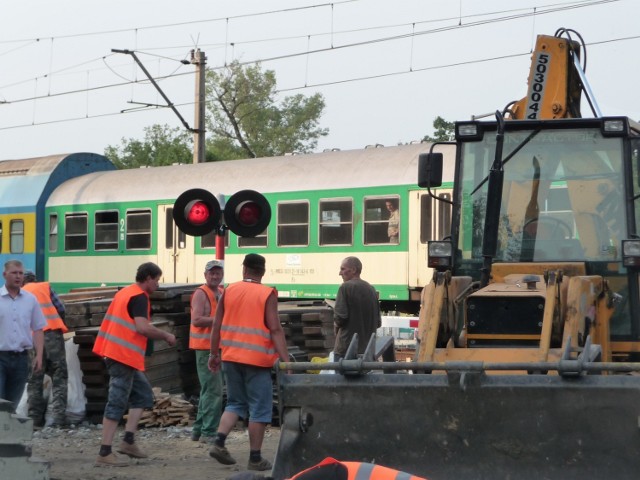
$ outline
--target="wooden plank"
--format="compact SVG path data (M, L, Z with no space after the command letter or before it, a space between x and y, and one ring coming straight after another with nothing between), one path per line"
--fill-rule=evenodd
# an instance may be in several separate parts
M305 336L334 336L335 334L333 326L323 325L315 325L313 326L307 326L303 327L302 331Z
M335 342L335 340L331 341L333 340L325 338L323 339L309 339L305 340L305 346L310 349L313 348L330 348L334 346Z

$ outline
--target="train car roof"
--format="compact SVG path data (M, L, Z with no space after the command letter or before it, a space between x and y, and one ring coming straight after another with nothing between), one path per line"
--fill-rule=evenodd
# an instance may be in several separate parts
M84 174L98 170L115 169L114 165L104 156L91 153L72 153L22 159L0 161L0 211L14 213L34 210L41 199L59 184L71 177Z
M204 188L215 194L230 195L240 190L251 189L264 193L365 187L375 185L411 185L417 182L418 155L429 152L431 144L425 143L398 146L371 148L300 155L295 155L146 168L93 173L67 181L53 192L47 206L104 202L141 201L159 199L175 199L183 192L191 188ZM445 163L444 178L453 179L453 160ZM455 146L441 145L435 150L444 152L446 157L453 156Z

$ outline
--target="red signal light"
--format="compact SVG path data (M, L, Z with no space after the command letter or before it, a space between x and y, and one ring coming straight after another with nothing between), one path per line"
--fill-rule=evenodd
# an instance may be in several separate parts
M221 209L218 201L213 194L208 191L201 189L190 189L180 195L175 201L173 211L173 217L175 222L179 229L188 235L197 236L205 235L213 231L219 226L221 217Z
M210 215L210 211L208 207L204 202L200 201L192 201L187 206L187 218L188 222L194 225L201 225L205 223L209 219Z
M237 209L238 212L237 217L240 223L246 226L253 226L257 224L262 215L262 211L260 207L255 202L247 201L240 205Z
M224 211L224 217L227 227L238 236L251 237L258 235L266 229L269 224L271 216L271 208L265 197L261 194L252 190L242 190L231 196L226 203Z

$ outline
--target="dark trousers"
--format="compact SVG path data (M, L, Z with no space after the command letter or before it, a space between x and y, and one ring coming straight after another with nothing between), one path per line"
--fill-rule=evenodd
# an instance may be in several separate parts
M28 350L20 352L0 351L0 398L13 402L14 410L16 409L23 395L29 374L30 366Z

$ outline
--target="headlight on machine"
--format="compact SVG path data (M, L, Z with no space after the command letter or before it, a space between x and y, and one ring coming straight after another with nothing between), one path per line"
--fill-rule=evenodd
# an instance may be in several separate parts
M446 270L450 268L452 264L453 247L451 242L447 241L428 241L428 267L438 270Z
M626 267L640 267L640 239L635 239L631 240L622 240L623 264Z

